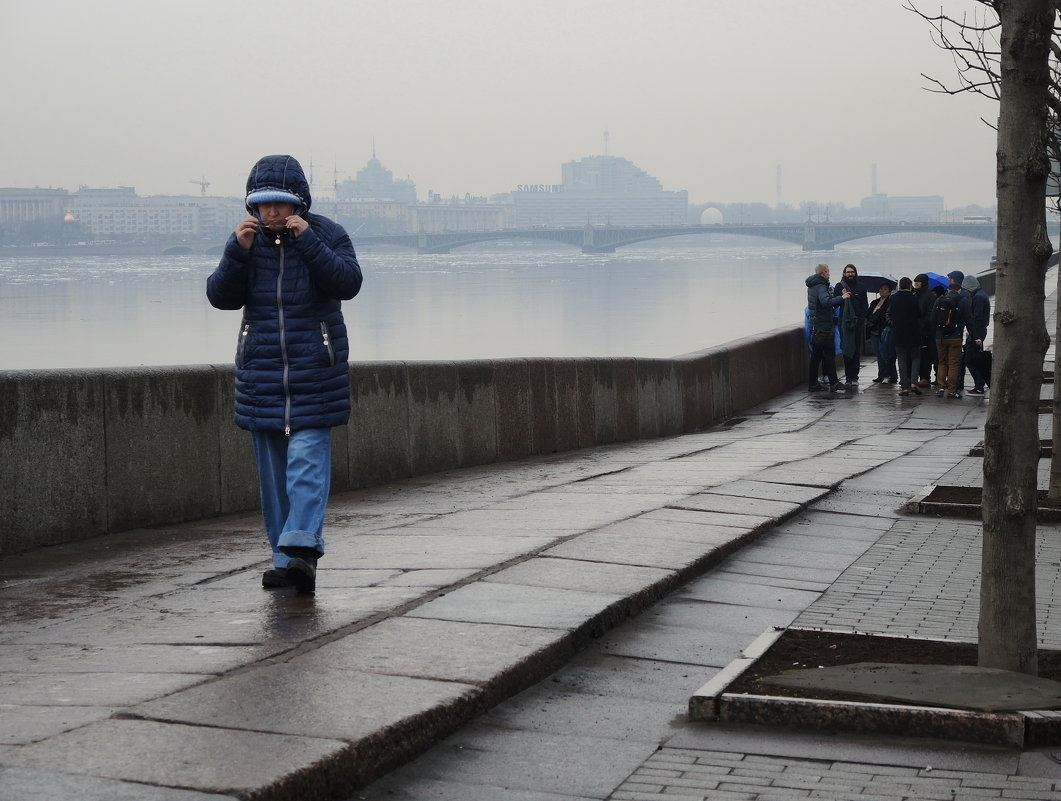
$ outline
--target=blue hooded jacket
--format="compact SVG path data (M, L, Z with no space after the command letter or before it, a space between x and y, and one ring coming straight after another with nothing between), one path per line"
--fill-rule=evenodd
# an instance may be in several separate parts
M247 430L290 432L312 428L325 428L347 423L350 415L349 342L340 302L354 297L361 289L362 273L349 236L341 226L327 218L309 212L312 201L309 184L299 163L289 155L264 156L252 169L246 185L247 194L268 188L294 194L301 202L296 211L310 226L299 236L259 229L249 250L241 248L234 233L230 236L219 264L206 283L209 302L218 309L243 310L236 354L236 423Z

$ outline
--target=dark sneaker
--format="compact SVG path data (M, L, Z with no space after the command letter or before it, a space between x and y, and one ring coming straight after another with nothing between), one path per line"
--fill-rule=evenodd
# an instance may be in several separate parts
M915 384L911 386L911 391L916 395L922 395L921 389L918 387L919 386Z
M877 377L873 379L872 380L873 383L880 383L885 380L885 379L881 377Z
M920 380L917 385L922 388L927 388L933 385L929 380Z
M948 395L949 398L956 399L961 399L963 395L959 392L953 392Z
M844 385L840 383L830 384L829 387L830 391L836 393L842 393L846 391Z
M966 395L983 396L986 392L982 389L972 388L974 389L967 390Z
M301 558L295 557L290 560L286 569L286 574L299 593L311 594L315 593L316 560L312 558Z
M945 390L943 389L939 389L936 393L937 397L941 398L945 396Z
M262 578L262 587L268 589L292 586L292 581L287 575L286 568L273 568L264 572Z

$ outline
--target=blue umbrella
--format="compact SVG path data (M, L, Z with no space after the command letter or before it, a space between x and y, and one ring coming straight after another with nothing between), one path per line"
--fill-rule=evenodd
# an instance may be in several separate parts
M949 279L945 276L937 273L927 272L925 274L928 278L928 288L932 289L938 286L944 289L947 289L949 285Z

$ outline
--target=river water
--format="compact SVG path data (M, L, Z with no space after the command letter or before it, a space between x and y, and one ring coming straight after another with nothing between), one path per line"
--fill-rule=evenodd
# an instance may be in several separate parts
M352 342L351 360L441 360L530 356L623 356L666 357L697 350L781 326L801 324L806 299L804 281L820 260L830 264L835 279L846 262L855 263L861 272L913 277L917 272L986 271L994 249L989 243L950 237L882 237L850 243L831 252L810 253L759 239L702 236L638 244L607 255L584 255L566 246L491 243L459 249L448 255L422 255L400 250L358 252L366 279L360 296L343 304ZM227 363L233 360L240 312L214 310L205 299L205 280L217 263L217 256L131 256L6 257L0 248L0 369L18 369Z

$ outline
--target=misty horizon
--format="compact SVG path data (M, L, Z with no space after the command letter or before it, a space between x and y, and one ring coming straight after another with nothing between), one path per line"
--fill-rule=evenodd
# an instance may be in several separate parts
M193 0L176 5L104 0L92 4L7 4L0 42L20 74L4 94L8 123L1 131L0 187L133 186L142 196L192 194L202 180L220 197L240 197L250 166L265 153L291 153L324 184L355 173L374 153L399 178L412 176L420 189L446 198L506 193L519 184L557 184L562 163L606 151L632 161L671 190L687 190L692 203L835 201L850 207L869 194L875 164L879 193L904 197L940 194L949 207L995 203L995 132L983 122L997 116L995 104L981 96L932 93L927 76L953 82L951 56L934 45L928 25L898 0L872 3L814 0L792 5L755 0L664 1L496 0L322 2L295 7L269 0L248 7ZM956 16L980 6L972 0L952 0L944 8Z

